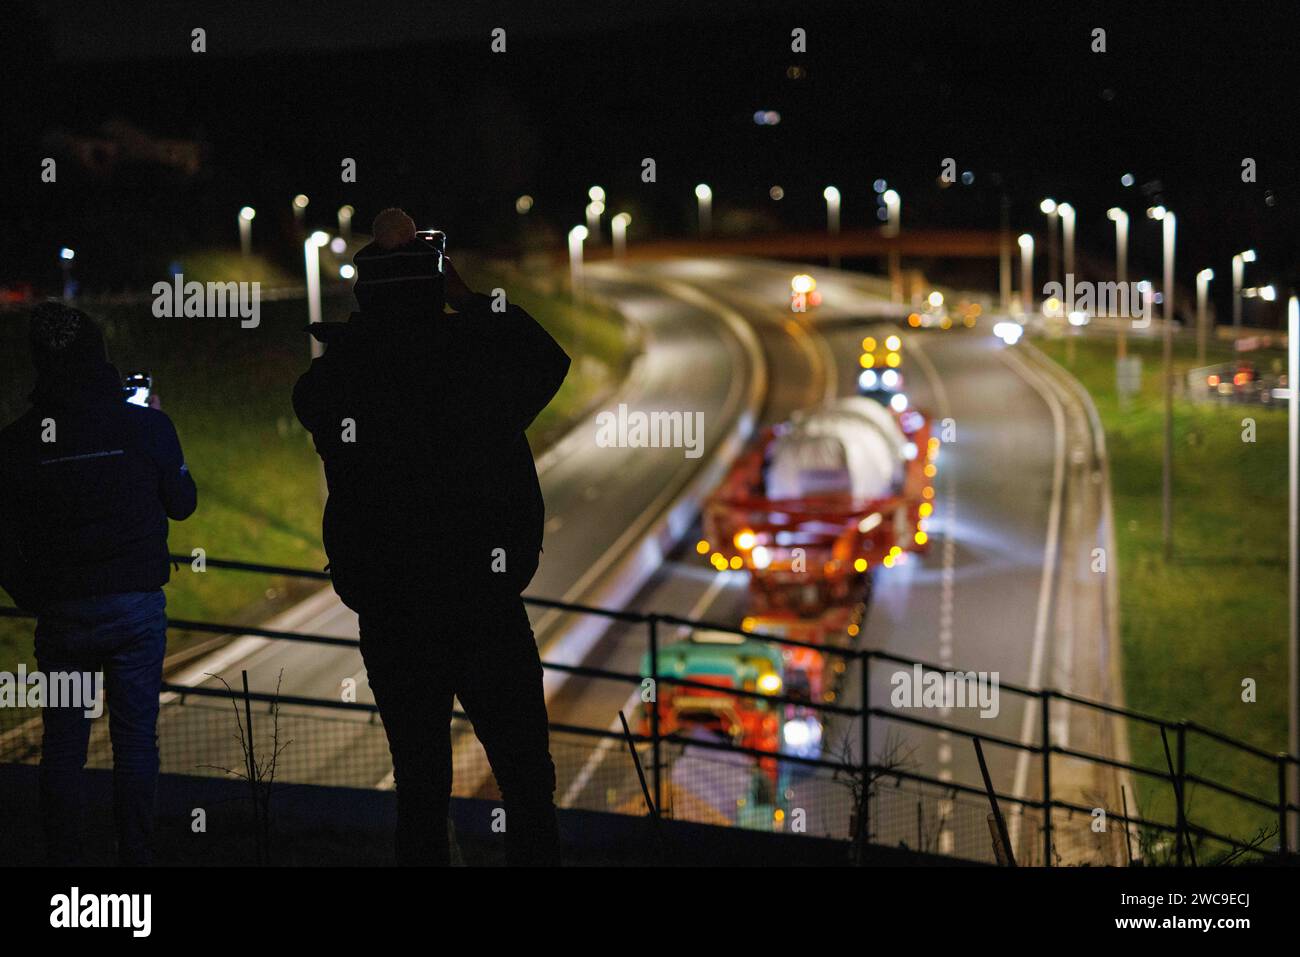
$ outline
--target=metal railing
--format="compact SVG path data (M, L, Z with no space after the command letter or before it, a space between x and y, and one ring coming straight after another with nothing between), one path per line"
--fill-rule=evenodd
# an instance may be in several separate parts
M1031 743L871 704L872 663L880 662L944 675L953 669L879 650L841 647L755 633L738 627L662 613L645 613L525 596L526 605L645 627L648 649L649 675L544 661L544 669L576 676L641 686L645 679L717 694L717 685L659 674L663 625L714 631L783 647L812 650L858 667L862 693L859 707L729 687L726 695L811 710L830 718L857 721L861 744L857 761L807 757L660 732L659 707L649 708L648 733L633 733L632 738L649 751L652 794L656 807L663 808L666 745L715 751L856 778L865 798L856 802L856 832L871 840L872 784L893 779L947 795L986 799L990 795L983 788L871 761L870 748L873 720L892 722L965 738L1036 756L1040 762L1040 795L1036 797L992 791L998 802L1041 815L1041 863L1051 866L1054 854L1054 811L1091 819L1095 809L1053 795L1054 755L1167 783L1175 799L1174 821L1159 821L1138 813L1106 812L1109 819L1175 838L1174 863L1182 865L1194 838L1262 856L1288 855L1288 812L1300 812L1300 806L1287 801L1287 771L1297 756L1270 752L1189 721L1173 721L1059 691L999 682L999 688L1039 704L1038 742ZM1172 771L1147 767L1056 743L1051 739L1054 704L1080 708L1106 718L1124 719L1175 737ZM1275 851L1190 821L1186 798L1188 785L1195 785L1267 813L1276 820L1278 843ZM1188 741L1197 736L1276 767L1277 798L1265 798L1188 769ZM244 635L333 646L360 647L358 639L241 625L172 618L168 629L213 634ZM280 694L248 692L249 701L377 715L375 704ZM328 581L328 572L260 563L206 558L206 567ZM185 698L243 699L244 693L222 688L166 683L162 691ZM593 740L622 740L621 732L551 721L552 732ZM0 617L27 618L34 617L13 607L0 607ZM173 561L188 563L191 556L173 555ZM12 760L0 747L0 761ZM467 720L465 714L455 711L453 718Z

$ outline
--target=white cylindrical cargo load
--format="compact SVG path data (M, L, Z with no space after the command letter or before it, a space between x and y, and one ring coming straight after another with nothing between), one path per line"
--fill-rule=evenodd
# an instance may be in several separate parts
M844 495L860 502L889 496L901 484L906 440L890 412L869 398L847 397L814 411L799 414L792 419L790 429L772 442L766 476L766 496L775 501L798 499L821 495Z

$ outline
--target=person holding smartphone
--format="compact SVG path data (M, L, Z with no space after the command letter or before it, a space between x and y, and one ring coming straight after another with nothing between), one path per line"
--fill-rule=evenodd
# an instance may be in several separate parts
M452 698L459 697L487 754L504 802L506 860L513 864L557 864L559 852L553 793L555 784L539 655L521 594L538 568L545 508L525 430L560 388L571 361L550 335L522 308L470 291L444 253L440 233L419 235L406 212L389 208L374 220L374 241L356 254L358 312L347 323L315 324L309 330L328 347L295 385L293 404L324 462L329 493L322 532L335 590L359 614L362 655L389 741L398 799L397 858L400 864L448 864L447 816L452 784Z
M29 410L0 432L0 584L20 608L36 613L35 657L41 672L101 675L110 705L109 726L114 758L114 812L119 863L140 866L151 862L155 795L159 764L156 730L166 636L164 585L171 575L167 540L169 520L184 520L196 510L197 492L171 420L160 410L127 402L122 377L108 361L103 334L91 317L56 300L35 307L28 336L37 378ZM61 866L82 862L82 769L86 761L91 719L82 706L44 707L40 797L49 863Z

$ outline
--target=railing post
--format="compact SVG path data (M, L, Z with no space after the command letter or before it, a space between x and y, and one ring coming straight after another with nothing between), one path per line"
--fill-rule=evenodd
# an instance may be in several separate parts
M654 698L650 714L650 726L652 742L652 789L656 812L662 814L661 770L659 661L658 616L650 613L647 620L650 667Z
M1288 821L1288 795L1287 778L1288 762L1286 753L1280 753L1277 757L1278 815L1279 855L1286 858L1289 854Z
M1176 865L1182 868L1185 845L1187 841L1184 797L1186 756L1186 721L1180 721L1176 727L1175 789L1177 834L1176 843Z
M862 799L858 814L858 827L860 834L860 847L865 859L865 852L870 840L870 716L871 703L870 692L870 671L871 653L863 651L860 658L861 705L860 726L860 758L862 781Z
M1050 719L1049 705L1051 694L1050 689L1042 689L1041 697L1042 786L1044 823L1043 838L1044 866L1052 867L1052 812Z

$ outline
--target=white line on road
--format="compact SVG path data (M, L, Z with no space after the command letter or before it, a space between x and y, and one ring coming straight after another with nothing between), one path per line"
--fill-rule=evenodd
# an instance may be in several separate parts
M1052 414L1055 436L1055 445L1052 493L1044 555L1028 681L1029 688L1036 689L1040 687L1044 662L1049 611L1057 558L1061 509L1065 468L1066 445L1063 407L1052 386L1009 348L998 351L998 355L1044 399ZM1023 750L1018 753L1013 789L1015 796L1024 797L1027 786L1030 751ZM1028 746L1033 735L1038 702L1037 698L1027 701L1023 714L1020 741ZM1023 815L1013 815L1011 823L1011 837L1013 846L1017 845Z

